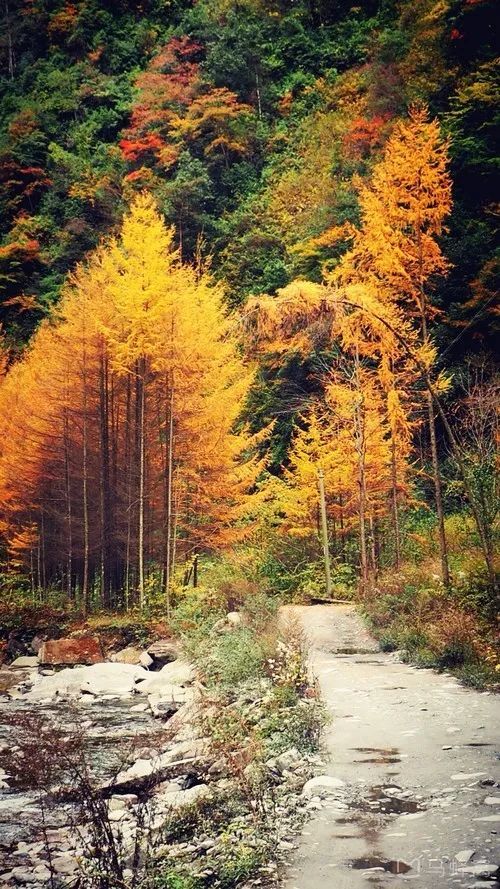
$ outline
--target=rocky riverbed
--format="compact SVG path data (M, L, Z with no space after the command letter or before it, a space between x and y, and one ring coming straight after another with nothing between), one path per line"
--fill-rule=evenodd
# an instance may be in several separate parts
M62 886L99 886L96 875L114 857L122 885L133 885L137 875L173 862L191 863L196 874L209 880L219 857L228 855L223 823L210 826L210 809L232 808L243 784L252 786L251 768L237 779L228 764L213 747L210 726L218 714L195 672L172 640L161 640L145 650L130 647L110 655L107 661L94 645L85 640L41 644L37 655L22 656L0 670L2 727L0 741L0 886L30 885L35 889ZM272 787L272 803L277 855L287 855L293 847L293 833L307 809L319 804L312 786L306 784L320 764L319 758L290 749L266 762L267 779ZM260 854L253 809L264 804L260 798L238 813L233 843L244 843L245 854ZM240 705L252 711L269 692L269 681L263 679L257 691L244 695ZM273 884L278 866L266 858L255 885ZM182 830L183 819L192 819L195 810L204 809L206 813L187 841Z

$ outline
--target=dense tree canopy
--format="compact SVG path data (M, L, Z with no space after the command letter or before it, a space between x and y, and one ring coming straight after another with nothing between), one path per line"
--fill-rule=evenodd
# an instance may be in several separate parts
M254 525L258 509L246 506L250 492L266 520L300 540L317 534L316 472L323 467L335 553L358 565L364 582L382 561L402 558L402 514L416 504L436 511L443 581L450 581L444 514L461 497L474 517L490 579L493 573L492 450L477 467L470 448L461 456L448 416L461 417L472 383L464 368L484 368L480 401L495 375L491 358L498 307L497 198L494 141L498 112L498 67L493 0L429 0L347 3L322 0L155 0L8 0L0 44L0 316L2 347L0 490L2 498L0 538L11 565L24 567L37 587L56 582L88 603L93 594L109 604L123 595L143 601L149 577L156 576L167 591L176 558L235 541Z

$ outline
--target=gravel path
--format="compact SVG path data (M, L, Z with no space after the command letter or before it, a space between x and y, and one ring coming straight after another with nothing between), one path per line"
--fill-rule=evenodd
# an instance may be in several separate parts
M311 645L311 665L319 680L322 696L333 719L324 736L329 762L327 774L340 780L309 802L310 813L285 880L285 889L347 889L414 886L420 889L443 889L447 887L498 887L500 820L499 744L500 697L463 688L452 677L401 664L394 655L380 653L352 605L293 606L286 610L302 623Z

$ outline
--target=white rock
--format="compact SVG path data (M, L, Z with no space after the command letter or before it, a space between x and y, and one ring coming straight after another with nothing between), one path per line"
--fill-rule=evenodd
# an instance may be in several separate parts
M486 805L493 806L500 805L500 797L487 797L484 801L485 806Z
M147 653L149 652L144 651L141 655L139 661L140 665L147 669L154 663L153 658Z
M486 774L485 772L469 773L462 773L462 772L451 776L451 780L456 781L461 781L472 780L480 777Z
M168 750L156 757L147 759L145 758L138 759L131 767L119 773L113 785L117 787L140 778L148 777L163 770L171 763L181 760L189 760L198 758L207 752L207 746L206 742L200 741L188 741L175 744Z
M161 795L160 803L170 809L176 809L191 805L201 800L209 797L211 793L207 784L199 784L185 790L171 791Z
M75 668L66 668L49 676L41 677L40 681L34 686L27 696L30 700L42 701L64 696L78 697L81 693L81 687L85 677L85 671L89 668L83 667L77 667Z
M52 859L52 866L56 873L61 874L72 874L78 869L78 864L74 857L67 854Z
M107 662L96 664L83 668L85 672L81 686L82 692L88 692L94 695L125 695L134 691L137 683L148 675L143 667L131 664Z
M312 778L306 782L302 791L302 795L308 797L323 796L345 786L345 782L340 779L326 775L321 775Z
M146 674L144 681L139 681L136 686L136 690L144 694L168 694L174 686L182 686L189 685L195 680L195 673L191 664L181 660L177 660L167 664L158 672Z
M292 748L275 757L276 767L281 771L292 768L301 762L301 756L296 748Z
M467 874L480 877L486 877L497 873L498 869L498 865L494 864L483 863L460 868L458 872L461 874Z
M12 869L12 876L20 882L25 883L35 883L39 880L31 868L19 866Z
M453 857L461 864L467 864L471 860L475 853L475 849L468 849L460 851Z
M227 614L225 619L231 626L236 627L241 626L243 619L241 613L236 611L232 611Z
M172 714L175 712L175 705L180 705L192 700L194 693L192 689L173 685L163 687L161 693L151 694L148 695L148 703L154 715L158 716Z
M140 665L141 663L142 649L139 649L133 646L127 646L127 647L118 651L113 653L110 658L110 661L118 663L123 663L131 665Z
M500 814L494 814L496 815L492 815L475 818L473 819L474 821L483 822L500 822Z
M17 669L36 668L38 665L38 656L20 656L13 661L10 665L10 669Z

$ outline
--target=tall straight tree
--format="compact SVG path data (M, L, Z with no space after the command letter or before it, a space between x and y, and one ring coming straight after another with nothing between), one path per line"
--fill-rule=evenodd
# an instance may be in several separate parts
M446 273L448 265L438 242L446 218L451 210L451 181L448 171L448 144L441 136L438 123L430 119L424 107L410 109L409 118L397 124L386 146L381 161L375 166L370 184L360 187L362 225L356 234L352 250L344 256L337 274L342 280L376 280L381 301L397 301L418 326L421 345L429 353L431 345L430 323L438 312L428 295L434 276ZM450 581L433 399L430 390L425 388L443 583L448 585Z
M167 592L176 557L229 544L245 533L246 524L240 521L261 463L250 456L253 438L236 422L254 373L243 361L235 327L224 311L222 290L205 271L183 265L172 245L174 232L167 229L152 199L142 194L124 218L121 236L104 244L69 278L57 317L42 325L25 357L9 371L0 387L0 493L7 538L24 558L25 565L36 562L37 586L62 581L61 566L67 566L64 587L77 592L84 606L119 604L123 590L128 604L145 605L148 581L161 576Z

